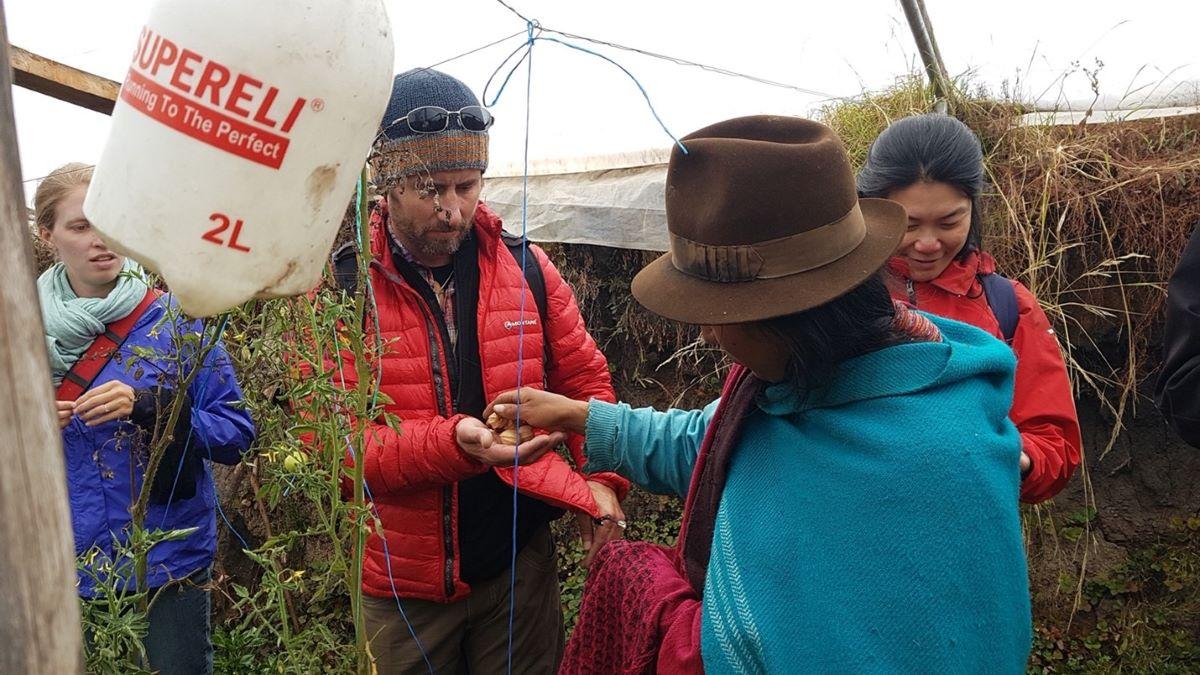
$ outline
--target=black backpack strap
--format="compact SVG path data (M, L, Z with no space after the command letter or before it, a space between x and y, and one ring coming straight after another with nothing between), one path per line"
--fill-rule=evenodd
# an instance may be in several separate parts
M1009 279L998 273L989 273L978 276L991 311L997 319L1005 342L1011 346L1019 320L1019 311L1015 289Z
M547 294L543 270L537 257L529 247L529 243L527 239L503 233L502 238L504 244L520 267L524 256L523 268L526 283L534 297L542 327L544 363L548 369L552 359L549 340L547 316Z
M518 264L522 264L522 256L525 255L524 273L527 285L533 294L543 328L544 335L547 324L547 294L543 272L540 263L534 253L528 249L529 243L526 239L509 235L505 233L502 237L504 243Z
M340 247L333 255L333 270L336 286L345 291L350 295L354 295L357 289L358 273L357 248L354 241L350 241Z

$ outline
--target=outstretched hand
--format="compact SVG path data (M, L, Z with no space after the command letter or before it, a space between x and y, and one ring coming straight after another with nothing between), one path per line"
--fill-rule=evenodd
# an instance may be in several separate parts
M456 440L460 448L471 457L488 466L510 466L514 464L514 457L518 465L526 465L535 461L548 451L565 441L565 434L557 433L535 436L530 440L516 446L499 442L499 435L480 420L468 416L459 422L455 430Z
M485 419L492 413L509 420L515 420L519 417L521 423L542 429L578 433L583 433L586 428L588 408L587 402L577 401L558 394L527 387L500 394L488 407L483 414Z

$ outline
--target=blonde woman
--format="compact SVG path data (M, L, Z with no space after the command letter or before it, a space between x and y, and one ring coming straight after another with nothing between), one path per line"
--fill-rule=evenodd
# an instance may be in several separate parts
M58 168L41 182L34 197L39 236L55 253L58 260L37 279L64 450L76 553L89 561L78 577L78 591L85 600L97 596L97 585L107 575L118 574L117 587L133 590L133 563L119 554L131 530L131 507L141 491L149 455L148 441L157 426L163 427L177 388L196 363L196 342L182 337L202 332L202 323L183 318L168 299L148 287L137 263L108 250L81 209L93 171L86 165L74 163ZM243 399L228 358L219 344L206 355L201 371L188 385L172 438L153 480L145 525L148 530L192 530L187 536L155 545L149 552L148 585L154 597L144 644L151 668L164 673L211 673L212 665L207 582L216 544L215 494L205 459L234 465L253 442L255 431L249 415L238 404Z

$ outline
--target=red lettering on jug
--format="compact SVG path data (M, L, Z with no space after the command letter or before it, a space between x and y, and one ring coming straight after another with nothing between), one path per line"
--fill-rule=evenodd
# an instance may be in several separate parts
M146 27L141 32L130 70L121 91L121 100L155 120L204 143L247 159L276 169L281 166L289 143L288 134L301 117L308 101L306 97L285 97L280 89L246 72L240 72L200 52L180 45ZM235 228L232 248L242 250L236 244L237 232Z
M140 40L140 49L136 60L137 66L144 70L149 68L152 62L155 54L161 41L161 36L155 35L152 43L150 39L151 33L144 27Z
M297 119L300 113L303 109L306 102L304 98L298 98L293 106L291 111L285 120L280 130L288 133Z
M262 82L240 73L235 80L232 91L227 99L224 107L228 110L244 117L248 117L250 113L248 110L238 107L238 103L243 100L251 100L252 94L246 92L247 84L255 89L261 88Z
M251 248L239 245L237 241L244 224L242 220L238 219L233 224L234 229L230 239L226 242L220 235L231 226L231 220L228 216L218 213L214 213L208 218L212 222L217 222L221 224L217 227L204 233L201 238L221 246L228 246L229 248L243 252L249 252Z
M234 230L229 241L229 247L232 249L244 252L249 252L250 248L239 245L238 241L243 225L243 221L239 218L234 225Z
M210 61L206 65L195 91L195 97L203 98L205 91L211 89L210 99L213 105L220 105L219 94L222 87L230 81L230 71L222 65Z
M150 75L157 75L159 68L164 65L170 65L174 63L178 55L178 49L177 45L168 39L164 38L158 44L158 49L150 70Z
M191 93L190 85L182 81L181 77L188 77L194 74L194 71L187 65L189 61L199 61L202 57L198 54L188 49L183 49L177 63L170 81L172 86L186 93Z
M122 101L153 119L192 138L219 149L272 168L280 168L290 142L286 137L260 128L178 94L131 69L120 93Z
M262 102L254 116L253 120L270 128L274 128L278 124L266 116L277 95L277 89L271 87L267 92Z

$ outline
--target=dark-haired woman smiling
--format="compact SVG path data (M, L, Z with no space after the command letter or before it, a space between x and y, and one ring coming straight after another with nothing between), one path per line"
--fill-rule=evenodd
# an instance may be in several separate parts
M995 261L983 250L980 197L986 181L980 142L965 124L947 115L929 114L900 119L885 130L872 146L857 181L861 196L890 198L906 207L909 225L889 267L901 281L893 289L893 296L924 311L972 324L1007 342L1018 357L1011 417L1021 434L1023 447L1021 459L1022 482L1021 501L1035 503L1049 499L1064 488L1081 459L1081 436L1069 379L1056 337L1036 298L1024 285L998 275Z

